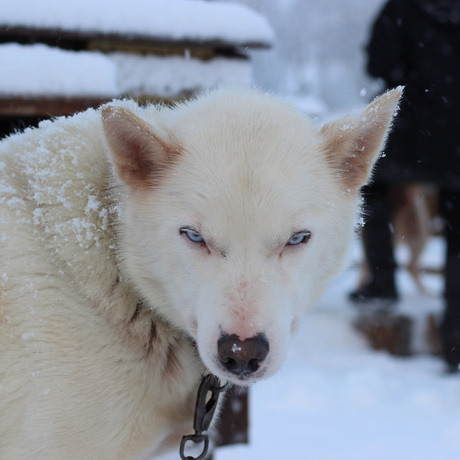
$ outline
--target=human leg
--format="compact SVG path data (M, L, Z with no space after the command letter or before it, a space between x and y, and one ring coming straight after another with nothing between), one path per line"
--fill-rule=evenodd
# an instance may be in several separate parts
M384 184L373 184L362 189L365 202L365 212L366 222L363 228L362 235L363 246L369 273L366 283L361 287L350 293L350 300L355 303L382 302L392 304L398 297L395 281L395 273L396 265L393 252L393 233L391 227L391 205L388 198L388 186Z

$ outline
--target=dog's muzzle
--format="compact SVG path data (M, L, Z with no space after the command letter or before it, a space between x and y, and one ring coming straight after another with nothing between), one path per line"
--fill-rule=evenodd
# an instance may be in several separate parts
M245 379L256 372L268 355L269 349L269 343L265 336L261 334L243 341L239 340L238 336L234 334L233 335L223 334L218 341L218 356L222 368L241 379Z

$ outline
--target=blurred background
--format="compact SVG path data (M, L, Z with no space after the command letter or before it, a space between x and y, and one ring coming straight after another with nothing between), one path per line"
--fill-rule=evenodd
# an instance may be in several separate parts
M270 50L262 52L252 52L254 82L264 88L296 99L298 104L308 111L324 114L355 109L374 97L379 88L379 84L368 76L365 69L365 47L369 38L371 25L384 2L380 0L352 0L348 1L332 0L317 1L311 0L240 0L265 16L273 28L276 37Z

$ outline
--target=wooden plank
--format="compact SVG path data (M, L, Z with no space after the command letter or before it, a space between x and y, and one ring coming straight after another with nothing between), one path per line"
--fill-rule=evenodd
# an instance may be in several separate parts
M97 108L102 104L107 102L111 99L83 97L74 98L58 97L49 98L45 97L0 97L0 116L17 117L50 117L64 115L71 115L77 112L85 110L89 108Z
M247 444L249 441L248 429L249 425L249 417L248 413L249 407L249 397L248 388L242 387L233 387L227 392L220 415L215 427L215 431L213 434L213 440L216 446L220 446L243 443Z
M87 49L89 43L94 41L105 42L136 42L147 45L170 45L179 46L184 48L203 47L224 51L234 50L238 48L268 48L272 45L268 43L254 41L232 42L222 39L213 39L209 40L201 39L175 39L168 37L130 33L109 33L77 31L58 29L50 29L27 27L0 25L0 42L9 42L13 41L24 44L29 43L42 42L54 46L70 49Z
M106 103L117 98L91 97L54 97L45 95L34 97L6 96L0 94L0 117L16 118L27 117L36 117L47 118L55 116L70 115L91 108L97 108ZM188 93L184 92L172 98L168 98L151 95L134 96L126 95L121 95L116 99L125 98L129 98L136 101L141 105L152 104L172 105L176 103L181 102L192 97L194 93Z

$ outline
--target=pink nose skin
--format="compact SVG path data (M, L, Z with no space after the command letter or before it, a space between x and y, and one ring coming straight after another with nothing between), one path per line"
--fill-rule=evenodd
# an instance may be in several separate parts
M257 371L262 363L267 357L269 350L269 345L268 341L262 333L256 336L242 341L240 341L237 335L233 335L223 334L218 341L218 355L221 365L225 370L230 372L240 378L244 379Z

